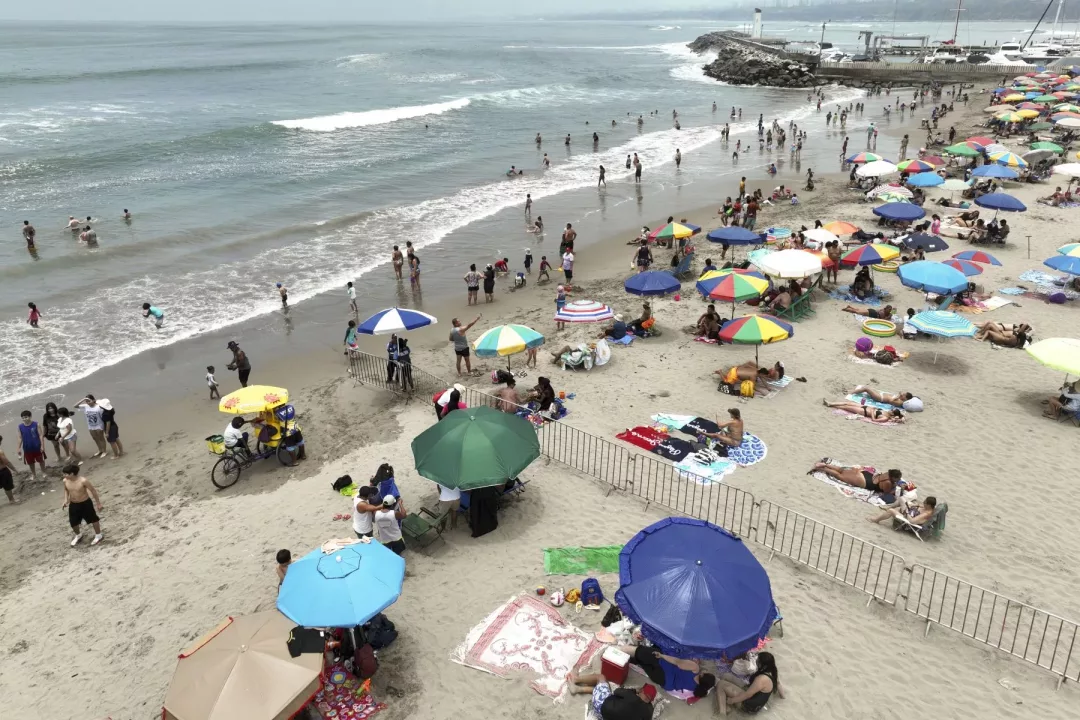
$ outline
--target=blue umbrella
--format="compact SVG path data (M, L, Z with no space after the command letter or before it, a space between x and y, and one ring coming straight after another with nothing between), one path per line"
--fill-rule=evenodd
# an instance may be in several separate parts
M433 316L418 311L394 307L380 311L362 322L356 329L358 333L373 335L389 334L411 330L437 323L437 319Z
M1080 275L1080 257L1061 255L1056 255L1044 261L1044 265L1059 271L1065 272L1074 275Z
M763 236L745 228L736 226L718 228L712 231L707 234L707 239L713 242L719 242L731 245L740 245L763 244L764 240Z
M663 295L676 292L680 289L681 283L670 273L662 271L647 271L633 276L625 281L624 287L627 292L637 295L647 296L652 295Z
M946 181L935 172L922 172L910 176L906 181L908 185L919 187L934 187L942 184Z
M366 622L397 600L401 592L405 569L404 559L378 542L353 544L330 554L324 554L319 547L289 566L277 598L277 608L292 621L306 627L353 627Z
M904 238L900 241L900 245L907 250L915 250L921 247L924 252L937 252L946 250L950 247L943 239L935 235L920 232L909 235Z
M925 211L920 207L911 203L891 202L877 207L873 209L873 213L888 220L901 221L911 221L919 219L925 216Z
M625 545L619 556L621 586L615 595L616 604L636 623L641 623L642 634L664 653L680 658L735 658L756 647L769 630L777 614L767 572L740 539L721 527L696 519L669 517L643 529Z
M1018 173L1014 170L1010 168L995 164L987 164L979 167L973 170L971 176L977 177L1007 179L1014 179L1018 177Z
M1021 201L1010 195L1003 193L991 193L976 198L974 202L979 206L1001 211L1016 212L1024 212L1027 208Z
M957 293L967 289L968 281L965 275L956 269L943 264L927 260L923 260L900 265L897 274L904 286L927 292L931 292L944 295Z

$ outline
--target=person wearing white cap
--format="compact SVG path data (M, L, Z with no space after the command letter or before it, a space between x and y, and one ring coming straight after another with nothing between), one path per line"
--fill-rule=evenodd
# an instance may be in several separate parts
M616 314L610 327L606 328L598 337L601 339L608 338L618 341L623 339L627 333L627 327L621 314Z
M376 539L389 549L399 555L403 555L405 547L399 522L404 519L406 515L404 504L391 495L387 495L382 500L382 509L375 512L373 522Z
M98 401L98 405L102 408L102 420L105 430L105 438L112 451L112 459L116 459L124 454L123 448L119 439L118 428L115 422L115 410L110 400L104 398Z

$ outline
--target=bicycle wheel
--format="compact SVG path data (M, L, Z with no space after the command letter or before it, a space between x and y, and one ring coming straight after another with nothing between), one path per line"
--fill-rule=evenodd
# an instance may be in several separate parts
M289 466L293 465L295 461L292 454L289 451L283 441L278 447L276 452L276 456L282 466Z
M219 459L212 469L211 478L213 484L219 489L223 489L233 486L239 479L242 468L240 461L230 456L226 456Z

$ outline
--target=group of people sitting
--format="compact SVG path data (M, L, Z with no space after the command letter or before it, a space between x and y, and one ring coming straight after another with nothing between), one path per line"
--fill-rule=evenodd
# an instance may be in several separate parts
M1071 190L1071 184L1063 191L1062 186L1057 186L1052 194L1048 196L1038 198L1037 202L1043 204L1049 205L1053 207L1058 207L1064 204L1070 204L1074 202L1074 196Z

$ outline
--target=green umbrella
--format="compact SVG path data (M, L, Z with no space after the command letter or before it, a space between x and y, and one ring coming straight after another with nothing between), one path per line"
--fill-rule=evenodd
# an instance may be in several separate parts
M945 148L943 152L948 154L969 157L973 157L979 155L979 151L974 149L972 146L965 143L959 143Z
M1061 153L1065 151L1061 146L1055 143L1046 141L1038 141L1031 144L1031 148L1034 150L1048 150L1057 153Z
M421 475L451 489L469 490L500 485L517 476L541 454L536 431L531 423L523 418L487 407L476 407L450 412L441 420L411 441L416 470Z
M1038 122L1028 126L1028 129L1037 131L1040 130L1048 130L1054 128L1053 124L1046 122Z

